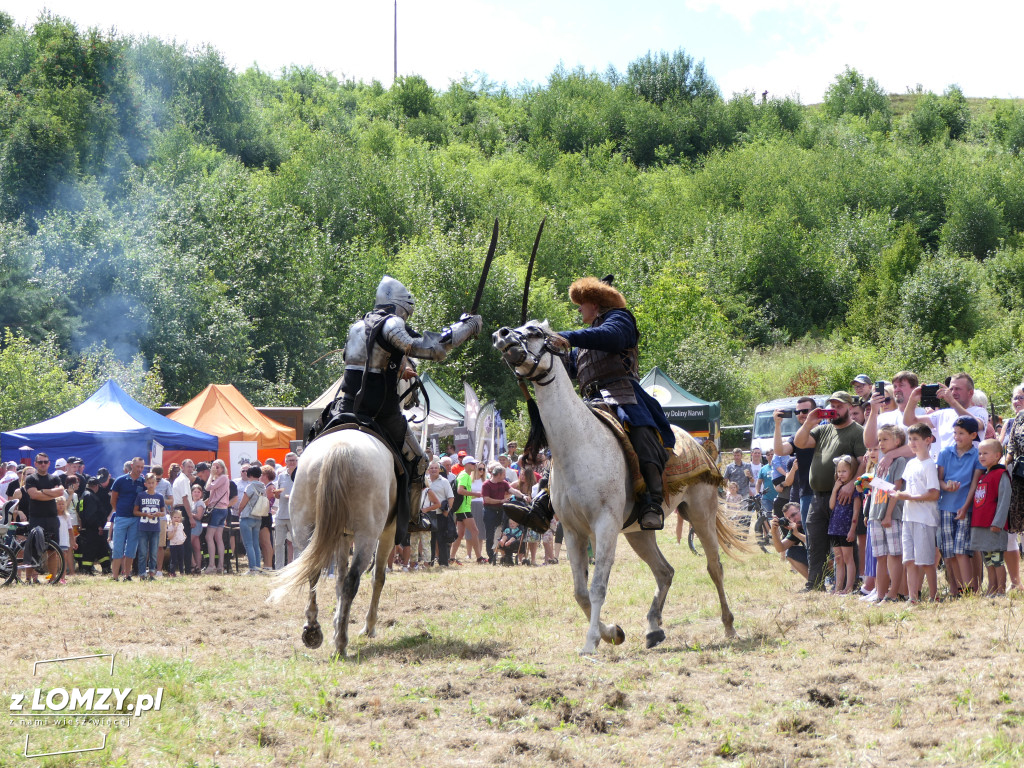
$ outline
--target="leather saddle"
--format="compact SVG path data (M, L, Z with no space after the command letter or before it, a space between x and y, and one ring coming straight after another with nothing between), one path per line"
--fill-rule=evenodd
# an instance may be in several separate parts
M387 435L373 419L369 417L340 410L340 399L325 407L320 417L311 427L304 443L305 446L324 435L344 430L354 429L377 438L381 442L388 448L393 457L396 476L403 476L406 472L405 461L402 456L400 448L395 446Z

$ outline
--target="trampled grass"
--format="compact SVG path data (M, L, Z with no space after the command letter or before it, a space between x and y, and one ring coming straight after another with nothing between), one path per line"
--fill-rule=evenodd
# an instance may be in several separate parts
M301 645L302 601L268 607L269 579L228 576L122 584L76 577L66 588L20 587L5 590L1 677L5 697L61 687L132 687L134 696L163 690L161 708L131 719L130 724L59 726L11 716L0 740L0 766L170 766L527 765L592 766L709 765L1018 764L1024 752L1024 696L1018 662L1024 645L1024 602L1019 595L997 600L974 598L909 609L901 605L869 607L851 598L797 595L798 581L770 554L726 564L726 582L740 638L726 640L703 559L692 556L666 532L661 541L677 572L663 621L668 640L652 652L644 649L645 615L654 583L622 541L603 616L626 630L626 643L580 658L585 622L572 597L568 565L493 569L483 565L390 576L384 590L376 639L358 638L369 593L365 579L356 603L349 660L332 661L328 647L334 595L332 579L320 599L325 646L312 652ZM106 659L46 666L33 678L33 660L117 651L114 676ZM78 755L23 758L26 733L33 753L98 745L108 733L105 749Z

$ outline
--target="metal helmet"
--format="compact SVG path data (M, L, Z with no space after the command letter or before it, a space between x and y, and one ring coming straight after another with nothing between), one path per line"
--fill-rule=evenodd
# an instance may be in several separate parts
M385 275L376 289L375 303L376 307L393 306L396 313L404 319L408 319L412 315L415 303L414 298L404 285L392 277Z

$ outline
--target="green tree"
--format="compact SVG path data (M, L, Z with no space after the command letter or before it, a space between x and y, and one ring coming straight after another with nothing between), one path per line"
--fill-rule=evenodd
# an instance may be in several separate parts
M888 96L874 78L865 78L858 71L847 66L842 74L838 75L826 92L824 100L825 114L834 119L847 115L854 115L869 119L877 116L887 130L891 116L891 104Z
M681 48L671 53L661 51L653 55L649 50L646 55L631 62L627 67L625 85L647 101L657 105L673 100L689 102L699 99L718 99L719 93L713 80L707 73L703 61L697 62Z

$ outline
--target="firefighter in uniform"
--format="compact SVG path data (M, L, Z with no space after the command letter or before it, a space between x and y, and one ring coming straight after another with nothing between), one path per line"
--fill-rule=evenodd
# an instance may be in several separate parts
M638 521L643 530L661 530L664 526L662 475L668 458L668 450L674 447L675 439L661 405L639 385L638 350L639 335L635 318L627 308L625 298L611 283L611 276L602 280L592 277L581 278L570 286L570 299L579 309L588 328L558 334L572 349L570 357L570 374L577 378L582 396L589 401L604 402L624 425L637 456L647 489L640 506ZM535 501L526 524L536 528L549 524L553 514L548 496L545 492Z
M344 354L345 367L341 393L340 411L373 418L405 459L406 473L399 479L396 540L407 538L412 494L418 496L426 466L425 457L401 412L398 385L400 377L409 377L415 373L406 358L440 361L445 359L451 350L479 334L482 328L482 318L478 315L463 315L460 320L438 332L417 333L406 324L414 309L414 298L401 282L386 275L377 288L374 309L350 327Z

